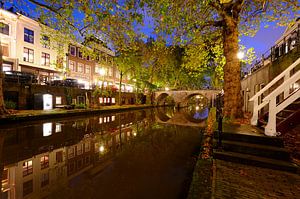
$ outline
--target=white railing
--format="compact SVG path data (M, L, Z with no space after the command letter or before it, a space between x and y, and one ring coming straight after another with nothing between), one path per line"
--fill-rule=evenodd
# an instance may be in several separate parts
M300 97L300 90L298 89L290 93L290 89L296 82L300 80L300 70L291 76L290 75L291 71L298 65L300 64L300 57L295 62L275 78L262 89L253 96L249 101L253 101L253 115L251 121L251 125L257 125L259 112L261 109L268 105L269 107L269 117L268 122L265 128L265 134L269 136L277 136L276 127L276 114L292 103ZM277 84L283 77L285 81L278 87L270 93L264 98L259 105L259 100L262 96L262 94L269 90L273 86ZM284 100L281 104L276 104L276 97L281 94L282 92Z

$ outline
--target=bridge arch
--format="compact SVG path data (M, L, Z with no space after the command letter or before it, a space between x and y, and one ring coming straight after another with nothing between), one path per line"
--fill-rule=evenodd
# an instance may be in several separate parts
M175 103L175 101L173 97L168 93L162 93L155 99L156 105L162 105L170 103L170 102Z
M155 104L159 105L163 105L165 101L164 100L165 98L169 96L173 98L176 106L178 107L182 107L187 105L188 99L196 95L200 95L205 96L208 100L209 101L213 101L216 97L217 94L220 93L220 90L182 90L178 91L159 91L155 92Z

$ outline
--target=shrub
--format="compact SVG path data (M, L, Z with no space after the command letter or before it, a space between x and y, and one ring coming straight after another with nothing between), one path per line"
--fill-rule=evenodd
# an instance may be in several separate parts
M85 109L86 107L87 106L83 103L79 103L81 104L77 104L76 103L75 108L80 109Z
M6 101L5 102L5 108L10 109L16 109L16 105L17 106L15 102L10 100Z

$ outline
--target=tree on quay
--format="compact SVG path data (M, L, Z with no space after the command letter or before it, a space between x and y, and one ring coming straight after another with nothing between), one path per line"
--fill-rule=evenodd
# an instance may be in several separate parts
M147 5L147 9L156 21L156 26L155 30L158 34L165 35L172 35L174 43L191 44L195 38L199 37L200 39L207 38L216 40L221 39L222 51L226 61L223 68L224 74L224 113L225 117L234 118L242 117L242 108L240 76L241 75L240 62L237 57L239 49L239 44L238 39L240 34L254 34L257 27L259 27L261 21L275 21L282 25L295 17L295 14L299 9L297 0L275 0L271 1L267 0L210 0L201 1L193 0L184 1L162 0L150 0L146 1L141 1L143 7L145 2Z

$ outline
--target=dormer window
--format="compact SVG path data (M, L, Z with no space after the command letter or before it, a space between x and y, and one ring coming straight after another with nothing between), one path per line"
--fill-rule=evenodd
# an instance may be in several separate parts
M72 56L76 56L76 47L74 46L70 46L69 50L70 48L70 53Z
M78 56L79 58L83 58L82 52L79 47L78 49L77 47Z

